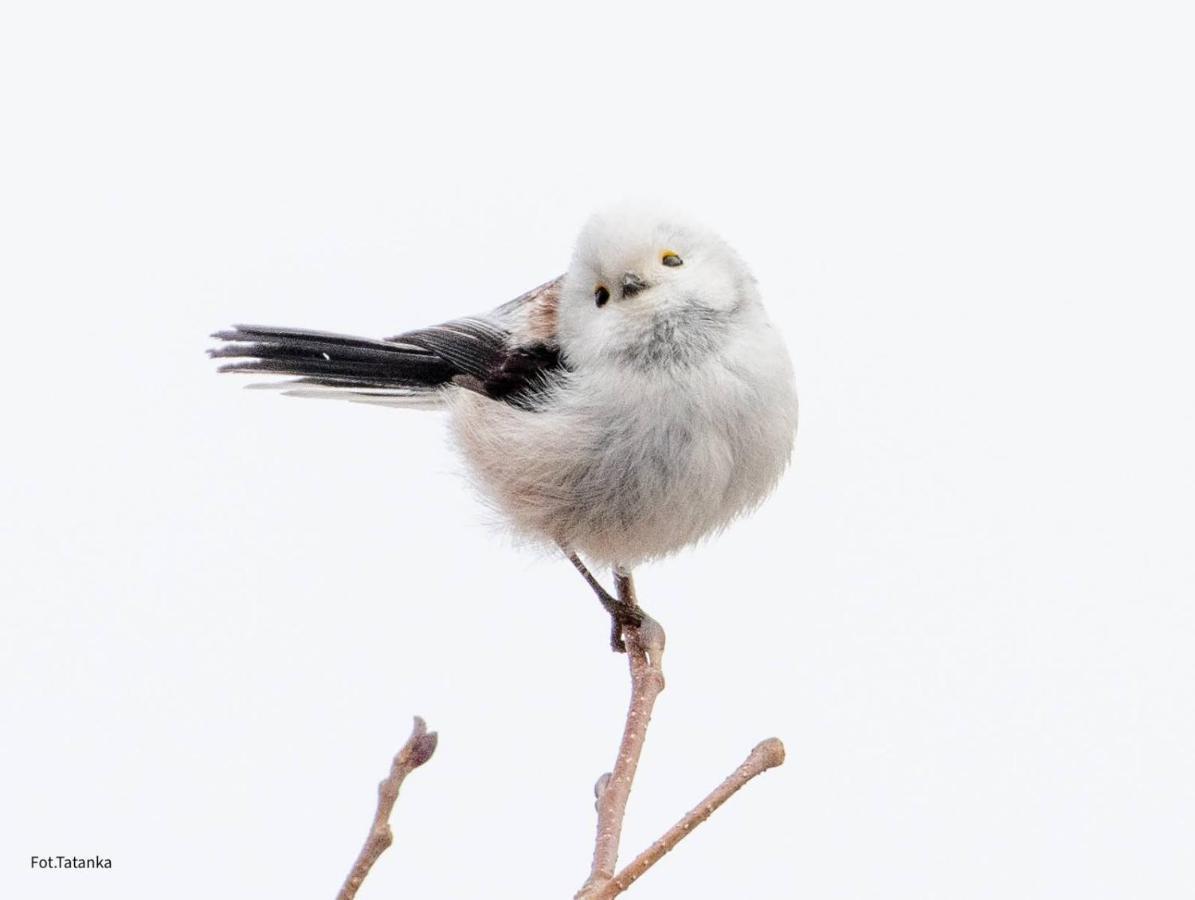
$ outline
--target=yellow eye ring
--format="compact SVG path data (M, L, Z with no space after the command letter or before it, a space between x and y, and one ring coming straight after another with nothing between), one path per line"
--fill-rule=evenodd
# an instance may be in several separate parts
M678 267L683 265L683 261L678 254L671 250L664 250L660 259L662 264L669 267Z

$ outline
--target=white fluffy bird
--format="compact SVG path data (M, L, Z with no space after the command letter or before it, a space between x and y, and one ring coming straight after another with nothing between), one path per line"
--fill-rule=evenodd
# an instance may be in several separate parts
M714 533L759 504L773 489L790 460L797 420L797 402L789 354L763 307L755 280L737 253L711 230L682 218L621 209L596 214L584 225L567 273L489 312L378 340L296 329L242 326L213 335L226 343L210 355L237 359L220 371L293 376L279 385L292 395L337 397L386 405L443 408L450 414L453 436L479 489L519 535L558 545L587 579L613 618L612 644L622 650L622 627L640 625L644 615L635 602L630 572L638 563L669 555ZM581 558L613 567L619 597L609 595L583 565Z

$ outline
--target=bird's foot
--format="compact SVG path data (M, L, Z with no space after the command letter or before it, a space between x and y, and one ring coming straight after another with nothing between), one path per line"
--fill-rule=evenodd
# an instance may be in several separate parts
M620 653L626 652L626 646L623 637L624 628L639 628L649 616L636 604L623 602L611 596L601 597L602 604L611 617L610 645L613 650Z
M610 645L615 652L625 653L627 649L623 633L628 629L635 629L638 643L650 653L657 646L662 652L663 630L637 603L630 574L616 568L615 575L618 597L611 595L591 573L577 554L566 549L564 553L595 593L599 601L611 618Z

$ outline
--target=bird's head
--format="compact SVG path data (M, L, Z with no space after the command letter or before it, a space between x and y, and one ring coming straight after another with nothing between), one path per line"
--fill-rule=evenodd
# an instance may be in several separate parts
M682 217L624 207L595 214L582 229L562 290L559 311L559 341L567 359L581 365L601 360L682 362L710 345L737 315L758 302L754 279L735 251L707 227Z

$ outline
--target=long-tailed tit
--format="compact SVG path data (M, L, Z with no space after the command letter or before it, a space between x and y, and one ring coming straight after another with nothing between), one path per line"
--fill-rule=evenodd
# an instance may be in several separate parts
M621 650L622 627L643 622L629 579L632 568L706 538L758 505L775 486L791 456L797 420L797 403L789 354L763 308L755 280L737 253L711 230L680 218L617 210L594 215L583 228L567 273L491 311L379 340L305 330L241 325L213 336L226 342L210 355L234 360L219 370L292 377L279 385L290 395L340 398L376 404L446 409L454 439L479 490L518 535L560 546L589 582L613 618L612 644ZM619 596L611 597L588 571L581 558L613 567Z

